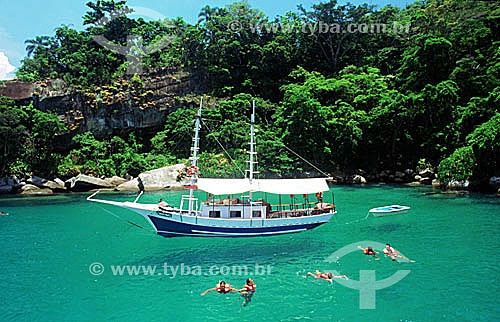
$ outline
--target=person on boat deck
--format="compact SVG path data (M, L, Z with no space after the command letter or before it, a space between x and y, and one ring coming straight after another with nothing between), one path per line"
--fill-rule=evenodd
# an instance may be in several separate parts
M168 203L164 202L162 198L160 198L160 200L158 204L160 207L168 207Z
M220 294L226 294L232 292L239 292L241 291L234 288L233 289L229 283L225 283L225 281L221 281L215 286L217 287L209 289L202 293L201 292L201 296L203 296L209 292L213 291L217 291Z
M402 256L399 252L390 246L390 244L386 244L386 248L383 251L385 255L391 257L393 261L396 261L396 257L408 260L409 261L411 260L406 257Z
M246 279L246 283L241 290L238 291L240 292L242 297L246 299L245 300L243 303L243 306L246 306L251 300L254 294L256 289L256 285L251 278Z
M309 277L307 276L312 276L316 278L322 278L326 280L330 283L333 283L333 279L336 278L342 278L347 279L349 278L345 275L341 276L336 276L331 273L322 273L318 270L316 270L314 274L310 272L308 272L306 276L302 276L305 278Z
M380 253L375 251L374 251L372 247L368 246L370 247L366 248L366 249L360 246L357 247L362 250L365 255L369 255L374 257L377 260L381 259L377 257L376 254Z

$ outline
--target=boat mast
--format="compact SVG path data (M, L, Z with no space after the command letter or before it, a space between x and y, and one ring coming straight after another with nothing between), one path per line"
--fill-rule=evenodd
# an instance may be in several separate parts
M192 149L193 153L192 158L192 167L197 168L198 155L199 147L199 133L201 118L201 114L203 102L203 97L201 97L200 107L197 114L196 118L195 133L195 137L193 137L194 145ZM189 199L189 215L191 215L193 208L193 200L194 190L196 186L198 177L198 173L197 170L191 178L190 192Z
M252 185L254 174L259 173L255 171L254 170L254 164L258 163L254 160L254 156L258 153L256 152L255 151L255 145L256 145L254 137L255 135L255 131L254 127L255 121L255 100L253 100L253 106L251 118L251 122L250 143L250 153L249 151L250 156L249 165L250 165L249 170L249 180L250 186ZM252 202L252 191L250 191L249 194L249 201Z

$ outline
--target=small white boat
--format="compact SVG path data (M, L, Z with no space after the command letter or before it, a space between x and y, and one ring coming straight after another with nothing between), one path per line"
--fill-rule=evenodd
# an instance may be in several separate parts
M369 212L370 213L377 217L392 215L402 214L407 213L410 209L410 207L406 206L396 205L392 205L390 206L386 206L375 208L370 209Z

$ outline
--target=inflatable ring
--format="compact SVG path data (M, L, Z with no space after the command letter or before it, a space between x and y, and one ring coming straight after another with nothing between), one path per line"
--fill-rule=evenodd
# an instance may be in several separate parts
M198 173L198 167L196 166L190 165L187 169L187 174L190 176L192 176Z

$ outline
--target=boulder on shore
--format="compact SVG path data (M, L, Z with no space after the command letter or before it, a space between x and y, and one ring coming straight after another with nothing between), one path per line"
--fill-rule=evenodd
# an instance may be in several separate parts
M80 174L76 177L74 177L66 181L65 184L70 190L79 192L88 191L95 189L100 189L113 188L114 186L105 180Z
M1 185L0 188L0 194L10 194L12 192L13 188L12 186L8 185Z
M489 185L495 189L499 189L500 187L500 177L499 177L494 176L489 179Z
M32 184L25 184L21 189L22 192L20 193L23 195L49 195L53 194L53 191L51 189L45 188L40 188Z
M432 184L432 178L427 177L423 177L419 179L419 181L421 184L428 185Z
M406 175L404 172L396 171L394 175L395 175L396 179L397 178L403 179Z
M104 180L109 183L113 185L114 186L118 186L128 181L127 179L116 176L114 176L110 178L105 178Z
M439 188L441 187L441 183L438 179L434 179L433 181L432 179L432 187L435 188Z
M185 164L179 164L170 166L157 169L145 172L140 174L138 179L139 183L143 183L145 191L154 191L168 189L182 189L187 182L181 182L177 181L178 174L185 168Z
M156 191L168 189L182 189L187 182L188 181L177 181L178 174L185 168L185 164L179 164L177 165L169 166L141 173L138 178L124 183L115 188L119 191L139 191L143 189L146 191Z
M54 191L65 191L66 189L65 185L63 181L59 179L54 179L56 180L52 181L36 176L31 176L30 178L26 180L27 183L38 187L38 188L45 189L50 189Z
M119 185L116 188L115 186L115 190L125 192L136 192L140 191L139 187L139 183L137 178L134 179Z
M434 178L434 171L432 169L428 168L425 169L419 172L419 175L423 178L432 178L430 179Z
M367 181L364 177L360 175L356 175L352 180L353 183L358 184L366 184L367 182Z
M462 190L468 190L469 185L469 181L468 180L462 181L452 180L446 185L446 189L449 190L455 191Z

